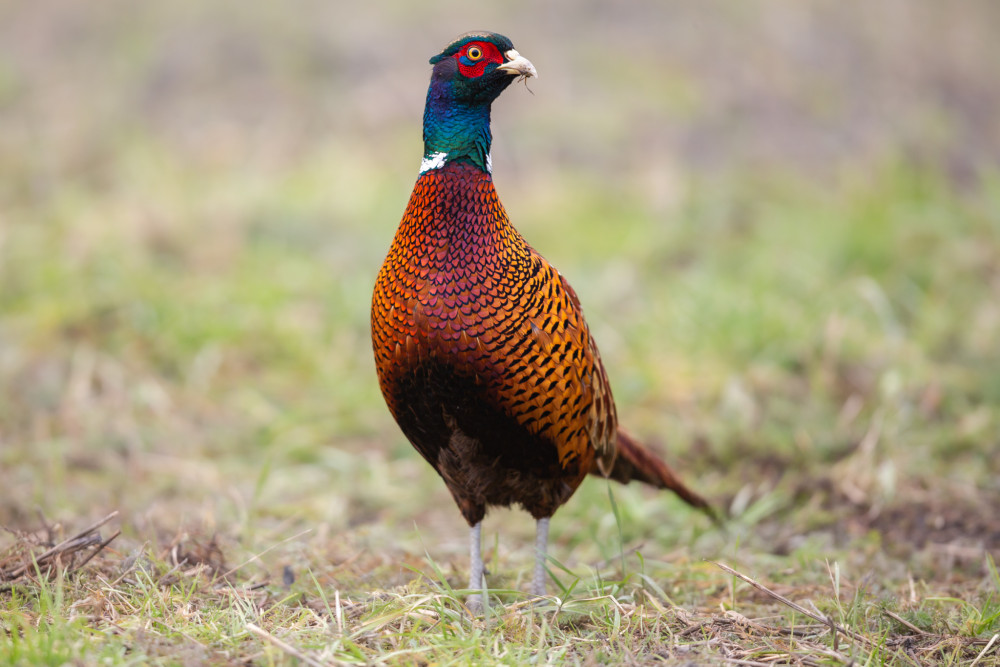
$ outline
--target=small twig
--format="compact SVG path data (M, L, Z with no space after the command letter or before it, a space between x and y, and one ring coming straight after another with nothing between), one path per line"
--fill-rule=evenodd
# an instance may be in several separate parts
M728 663L748 667L771 667L771 663L750 660L746 660L733 658L721 657L722 660Z
M99 544L97 546L83 561L73 568L73 572L80 570L82 568L99 553L104 550L107 546L121 534L121 529L117 529L110 537Z
M886 609L882 609L883 613L916 633L920 635L928 635L928 633L898 615L897 614Z
M769 627L772 631L778 634L799 637L804 636L808 633L817 633L822 630L829 630L829 624L825 623L818 625L802 625L786 627Z
M984 656L990 649L994 644L1000 637L1000 633L993 635L989 642L970 665L970 667L975 667Z
M873 643L867 637L838 625L831 620L811 611L771 590L749 577L722 563L709 560L708 562L733 575L798 612L846 635L868 644Z
M32 559L32 563L26 563L20 567L5 575L8 579L12 580L21 576L35 563L39 564L64 550L67 546L84 539L117 516L120 513L116 510L84 530L56 545L37 557Z
M806 602L812 610L816 617L822 618L826 618L826 624L832 636L833 651L839 651L839 636L837 627L832 619L826 617L816 606L811 600L806 600ZM839 605L839 596L838 598L838 607Z
M688 627L677 634L677 636L684 637L693 635L706 628L712 625L713 621L709 620L702 623L688 625Z
M850 659L837 651L826 649L818 645L810 645L809 648L812 652L835 659L845 666L850 667L854 664ZM817 662L813 662L810 664L824 664Z
M246 623L247 630L275 646L289 655L313 667L326 667L324 664L307 655L259 627L252 623Z
M708 639L690 642L677 643L675 646L682 647L686 650L690 650L691 648L700 646L711 647L719 645L722 641L717 637L713 637Z

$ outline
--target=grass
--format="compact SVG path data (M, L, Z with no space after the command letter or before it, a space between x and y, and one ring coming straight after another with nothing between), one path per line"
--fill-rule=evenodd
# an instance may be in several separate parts
M820 125L883 89L836 85L843 52L821 53L833 79L734 80L678 33L643 59L664 78L644 93L626 78L589 80L586 93L553 40L515 38L547 79L507 94L497 109L496 178L501 195L520 230L573 282L612 378L621 419L731 516L723 532L670 496L590 479L552 523L550 599L535 606L527 599L534 529L523 512L494 511L484 527L491 604L482 620L463 609L467 532L445 488L394 427L376 387L367 330L371 284L408 194L419 155L417 120L426 78L423 41L386 16L361 12L356 23L316 27L260 8L228 23L227 5L150 4L149 17L86 13L59 2L61 23L36 6L7 11L4 22L36 40L9 40L0 78L0 404L0 664L849 664L999 664L1000 448L1000 175L978 152L992 140L990 121L958 104L980 93L988 111L996 66L974 54L988 23L918 13L893 51L827 6L833 36L850 34L875 70L898 67L898 53L953 73L952 107L936 107L931 82L885 104L936 121L916 149L883 125L884 145L831 159L826 144L792 121L795 150L758 168L759 146L715 126L730 94L744 101L749 126L781 143L788 112L751 102L781 100ZM708 11L705 28L760 65L788 62L770 39L751 51L746 45L798 11L784 6L751 18L736 10L678 9L680 19ZM631 134L666 114L694 133L685 141ZM619 17L603 49L644 35L640 13ZM966 36L963 49L923 49L943 24ZM390 52L360 37L398 34ZM712 138L703 154L684 155L701 133ZM54 35L72 57L37 46ZM723 148L734 156L725 170L711 160ZM580 13L580 26L604 26L603 18ZM439 14L415 19L435 35ZM676 162L664 156L656 141L677 149ZM872 118L834 122L867 129Z

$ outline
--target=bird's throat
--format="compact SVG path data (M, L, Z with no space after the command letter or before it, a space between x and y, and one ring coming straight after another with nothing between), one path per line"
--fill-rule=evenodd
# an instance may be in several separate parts
M432 85L428 92L423 125L424 153L420 173L439 168L450 162L460 161L470 163L486 173L491 173L490 149L492 138L490 128L490 105L465 106L454 102L446 89L440 89Z

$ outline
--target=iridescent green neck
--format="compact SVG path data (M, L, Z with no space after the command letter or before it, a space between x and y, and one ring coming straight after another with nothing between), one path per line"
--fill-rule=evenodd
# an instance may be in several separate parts
M492 138L490 128L490 104L463 105L452 98L450 82L432 82L428 91L423 124L424 153L420 173L438 168L449 162L458 160L470 163L487 173L491 173L490 147Z

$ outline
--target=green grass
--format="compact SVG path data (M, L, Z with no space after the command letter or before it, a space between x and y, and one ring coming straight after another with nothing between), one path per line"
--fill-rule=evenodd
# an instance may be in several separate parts
M9 316L4 424L24 444L3 453L11 485L6 503L19 513L38 505L70 517L121 508L124 549L138 549L145 564L123 580L116 571L126 553L106 552L71 578L23 580L6 593L4 655L9 664L61 664L72 656L119 663L252 659L282 662L289 656L246 629L251 622L315 659L348 662L546 662L716 655L719 646L748 660L834 651L829 633L699 559L721 559L871 640L870 646L840 637L836 655L864 662L969 661L1000 628L1000 578L975 539L992 540L997 396L986 369L997 362L988 326L997 329L995 257L999 251L996 186L987 178L973 195L958 196L945 179L890 164L872 182L823 192L792 178L761 184L751 192L697 189L665 219L641 210L628 221L656 240L643 247L605 227L603 193L595 194L594 217L577 216L581 247L558 243L563 230L543 227L530 235L577 285L613 373L624 421L667 442L685 474L735 514L724 534L670 498L633 488L588 482L554 522L553 603L531 608L524 595L531 547L529 517L504 511L488 521L494 601L484 621L473 621L463 610L464 539L461 522L437 479L410 450L383 413L367 357L367 291L378 250L331 263L315 245L277 237L278 228L248 221L235 235L226 266L197 267L199 226L179 227L167 258L113 230L72 261L38 252L51 247L79 247L92 229L54 203L45 235L28 222L10 227L3 308ZM218 533L223 563L198 567L170 561L170 544L202 543ZM729 216L752 198L756 207L735 241ZM298 186L277 184L262 207L278 209ZM910 660L901 635L930 652ZM880 610L893 611L928 634L918 635ZM98 193L74 204L85 209L108 204ZM29 392L17 391L14 378L29 378ZM185 187L165 177L160 188ZM286 565L296 581L281 584ZM217 576L249 560L225 580Z
M60 37L71 58L18 41L0 70L0 444L0 664L648 664L972 664L998 664L1000 521L1000 172L983 160L930 93L907 98L955 134L929 132L917 152L887 129L883 149L828 161L821 144L756 168L735 135L715 135L720 91L734 84L706 58L691 58L680 33L620 79L593 78L577 100L568 56L611 60L610 45L564 54L542 39L522 52L560 75L507 93L497 108L496 180L518 229L575 285L609 370L622 423L662 451L685 478L731 515L723 532L673 497L590 479L552 523L550 599L534 606L527 596L534 528L524 512L495 511L484 525L490 604L482 620L465 610L467 531L444 486L393 425L376 386L367 325L371 288L418 166L424 68L422 39L377 13L321 29L259 8L229 25L226 5L152 4L150 16L89 15L60 4L66 27L27 8L0 23ZM666 114L679 127L696 126L736 157L725 170L680 157L670 161L631 133ZM896 45L919 62L955 67L959 93L995 80L995 64L938 50ZM41 553L114 510L120 512L101 532L123 532L85 565L86 544L42 563ZM739 44L767 30L741 12L690 8L730 38L705 44ZM746 102L819 94L779 78L760 90L731 89ZM848 632L837 631L712 564L719 561ZM641 38L644 22L624 15L608 42ZM860 81L825 112L835 115L872 92ZM921 13L908 38L937 33L937 23ZM665 76L647 94L633 84L652 70ZM882 42L855 35L881 65ZM391 47L357 35L398 35ZM769 118L746 119L768 137ZM754 58L774 58L766 43Z

